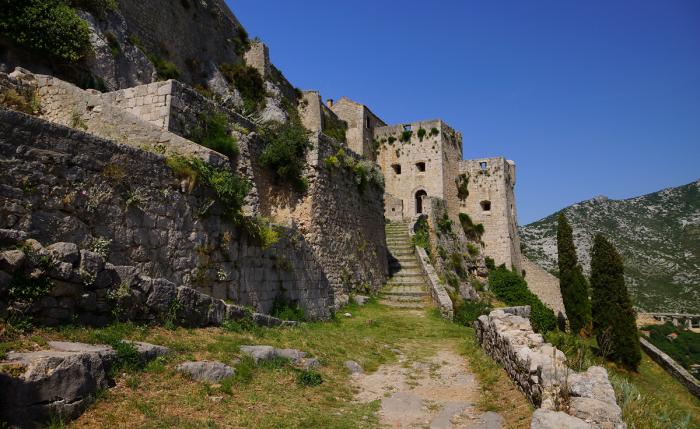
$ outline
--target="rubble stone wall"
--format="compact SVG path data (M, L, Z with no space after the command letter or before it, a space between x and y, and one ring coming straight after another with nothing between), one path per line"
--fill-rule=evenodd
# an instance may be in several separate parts
M577 373L568 368L565 356L561 351L544 341L543 337L532 330L529 319L499 309L479 317L475 324L477 338L485 352L503 367L509 376L532 403L541 410L536 411L537 418L533 418L532 428L541 429L558 427L609 428L621 429L627 427L622 419L622 412L615 399L615 393L608 379L607 371L603 367L592 366L585 372ZM558 421L559 425L552 425L552 421Z
M84 250L106 241L106 248L114 265L134 265L148 276L165 278L175 283L189 285L210 295L268 312L277 296L303 308L310 317L328 317L334 304L334 296L324 266L328 259L339 259L339 247L325 232L334 203L339 205L340 195L321 197L312 222L314 235L312 242L296 229L279 227L280 241L264 250L236 226L221 218L223 208L217 203L213 192L201 183L191 191L166 165L164 156L122 145L78 131L15 112L0 109L0 161L3 171L0 181L0 228L20 230L42 243L63 242L78 243ZM344 245L357 244L358 237L373 237L348 228L361 223L354 212L361 212L360 200L353 200L357 206L338 219L333 230L340 236L351 236ZM319 193L332 191L334 185L329 183L330 188Z

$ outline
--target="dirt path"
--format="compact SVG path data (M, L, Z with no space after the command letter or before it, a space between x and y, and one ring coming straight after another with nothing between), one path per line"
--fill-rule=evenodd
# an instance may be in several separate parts
M379 415L381 424L392 428L469 429L499 429L503 427L503 417L493 412L482 413L477 410L475 405L480 392L476 378L468 369L465 359L448 347L439 349L431 358L416 361L412 361L402 354L398 363L380 366L378 370L370 374L356 374L353 381L358 390L355 399L360 402L382 401Z

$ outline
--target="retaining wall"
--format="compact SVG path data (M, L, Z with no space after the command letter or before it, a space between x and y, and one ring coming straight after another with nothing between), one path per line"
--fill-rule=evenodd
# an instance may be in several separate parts
M669 356L645 339L640 337L640 344L645 353L681 383L695 396L700 399L700 381L696 378Z

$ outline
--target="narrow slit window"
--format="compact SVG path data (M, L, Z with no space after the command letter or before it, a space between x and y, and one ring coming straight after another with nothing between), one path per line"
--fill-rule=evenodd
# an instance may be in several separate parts
M425 172L426 170L426 166L425 162L419 162L415 164L418 171L419 172Z

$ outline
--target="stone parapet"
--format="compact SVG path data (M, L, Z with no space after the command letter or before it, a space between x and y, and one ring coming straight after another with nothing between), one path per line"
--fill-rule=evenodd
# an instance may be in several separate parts
M640 338L640 344L645 353L688 389L695 397L700 398L700 381L691 374L684 368L669 356L665 353L656 347L644 338Z
M431 297L438 307L442 316L448 320L452 320L454 315L453 303L448 293L440 281L436 272L432 265L430 263L429 257L423 248L416 246L415 248L420 262L423 273L427 280L429 291Z

